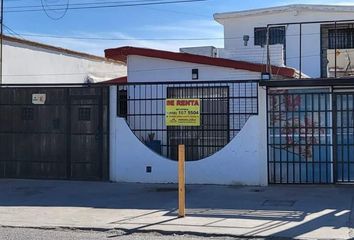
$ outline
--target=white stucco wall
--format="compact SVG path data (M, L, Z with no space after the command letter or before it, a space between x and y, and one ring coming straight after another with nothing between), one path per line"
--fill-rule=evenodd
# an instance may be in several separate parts
M231 17L221 20L224 26L225 50L234 51L241 48L245 49L251 46L258 48L258 46L254 46L254 27L265 27L269 24L273 24L295 22L326 21L343 20L349 20L354 19L354 12L336 12L304 11L279 12L273 13L259 14L255 16ZM310 24L306 25L303 25L302 32L302 71L311 77L320 77L320 53L321 49L320 36L320 24ZM288 25L286 28L287 32L286 39L286 65L290 67L299 68L299 25ZM245 48L243 38L244 34L250 36L249 46Z
M72 55L42 48L15 42L4 41L3 52L3 83L11 84L18 83L20 84L25 83L84 83L89 76L94 82L98 82L124 76L126 75L126 66L123 65L117 62L92 59L76 55Z
M208 158L194 162L187 162L186 167L186 181L190 184L226 184L249 185L267 185L267 159L266 136L266 99L265 89L259 88L259 115L251 117L238 135L223 149ZM117 182L171 183L177 182L177 162L167 159L157 154L144 145L134 134L126 123L125 119L117 117L116 107L117 99L117 87L111 87L110 102L110 179ZM146 166L152 166L152 173L146 173Z
M266 95L264 89L259 88L259 114L250 117L242 129L230 143L217 153L205 159L193 162L188 162L186 166L187 183L194 184L228 184L251 185L267 185L267 158L266 135ZM168 159L152 151L141 142L130 129L125 119L117 117L117 87L112 86L110 90L110 180L117 182L171 183L177 182L177 162ZM260 79L260 73L206 65L189 63L153 58L137 56L128 56L128 82L188 81L192 81L192 68L199 68L199 80L205 81L232 80L243 80ZM148 119L137 120L144 125L136 128L143 129L145 125L149 125ZM152 167L152 173L145 172L147 165ZM139 97L145 98L144 89ZM168 139L158 135L156 139ZM252 93L247 91L248 86L244 85L248 95ZM135 90L139 92L139 88L135 88L133 100L135 96ZM144 106L139 111L144 114ZM149 94L155 95L152 88ZM160 87L160 92L165 87ZM237 112L237 107L232 110Z
M128 56L128 82L139 82L170 81L192 81L192 69L199 68L199 80L203 81L233 80L257 80L261 78L261 73L235 69L199 64L181 62L156 58L152 58L132 55L134 56Z

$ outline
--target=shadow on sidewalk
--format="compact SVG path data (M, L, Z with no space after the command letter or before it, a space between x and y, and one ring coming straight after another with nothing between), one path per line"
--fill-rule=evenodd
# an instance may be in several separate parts
M187 214L188 218L184 221L176 218L177 194L176 185L154 184L119 184L92 182L38 181L0 180L0 207L84 207L100 209L137 209L150 210L149 212L119 221L111 222L112 225L135 225L139 224L139 227L132 227L127 233L139 231L160 225L169 226L177 226L226 229L241 229L248 236L262 236L269 231L273 231L275 236L297 237L327 227L333 230L348 228L348 236L352 235L353 219L352 213L354 192L352 188L332 187L322 187L316 186L312 188L302 186L292 187L273 187L261 188L193 185L187 187ZM153 218L156 214L164 218L145 222L144 219ZM207 223L203 224L198 222L198 219L208 219ZM248 221L255 221L247 227ZM195 219L195 221L186 221Z

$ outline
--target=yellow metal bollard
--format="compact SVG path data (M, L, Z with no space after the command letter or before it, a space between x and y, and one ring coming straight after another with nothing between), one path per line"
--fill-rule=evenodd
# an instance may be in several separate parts
M178 209L179 207L178 216L179 218L185 217L185 145L179 145L178 150Z

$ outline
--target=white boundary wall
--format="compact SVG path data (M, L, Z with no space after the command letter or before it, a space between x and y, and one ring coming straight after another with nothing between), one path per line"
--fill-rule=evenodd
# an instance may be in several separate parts
M189 184L206 184L267 185L267 159L266 114L266 93L264 89L259 88L259 115L250 117L246 124L237 136L223 149L208 158L194 162L187 162L186 167L186 182ZM116 182L166 183L175 183L177 180L177 162L165 158L157 154L144 145L134 134L129 128L124 118L117 118L116 106L117 100L117 87L111 87L110 92L110 180ZM146 173L146 166L152 166L152 173Z
M186 162L186 182L190 184L206 184L267 185L267 159L266 114L266 93L263 88L259 88L259 114L250 117L243 128L231 142L224 148L210 157L196 162ZM177 162L162 157L145 146L132 132L124 119L117 117L117 87L112 86L110 90L110 180L116 182L166 183L175 183L177 179ZM153 58L138 56L128 56L128 82L188 81L192 81L192 68L199 68L199 80L209 81L226 80L243 80L260 79L260 73L234 69ZM152 173L145 172L147 165L152 167Z

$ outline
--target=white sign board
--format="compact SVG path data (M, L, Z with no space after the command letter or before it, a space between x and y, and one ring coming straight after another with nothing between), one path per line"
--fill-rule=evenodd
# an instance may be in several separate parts
M32 104L45 104L46 100L46 94L32 94Z

